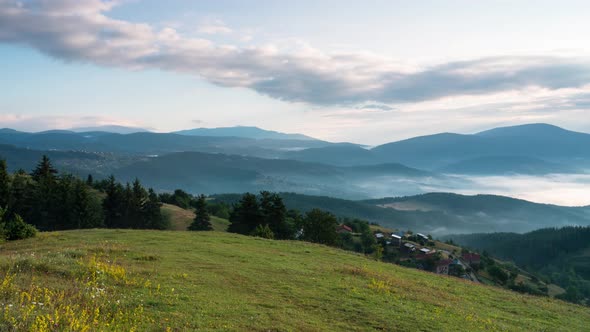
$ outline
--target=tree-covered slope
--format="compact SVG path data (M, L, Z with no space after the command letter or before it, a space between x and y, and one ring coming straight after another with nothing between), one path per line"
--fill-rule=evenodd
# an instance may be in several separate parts
M413 330L430 331L452 330L479 331L501 330L514 331L566 330L580 331L585 329L590 318L590 311L586 308L546 298L527 296L499 289L370 260L364 257L328 247L293 241L276 241L215 232L196 233L184 232L100 230L41 233L37 238L4 244L0 253L0 297L4 306L0 329L28 330L34 327L52 326L63 329L115 330L205 330L257 331L280 330L319 331Z

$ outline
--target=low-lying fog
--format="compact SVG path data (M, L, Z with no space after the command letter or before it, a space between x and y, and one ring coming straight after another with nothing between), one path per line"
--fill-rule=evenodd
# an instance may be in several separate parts
M492 176L448 175L438 177L418 178L381 177L355 184L360 190L373 197L383 197L413 195L430 192L451 192L468 195L481 194L492 194L524 199L532 202L553 204L567 206L585 206L590 205L590 174L551 174L542 176L520 175Z

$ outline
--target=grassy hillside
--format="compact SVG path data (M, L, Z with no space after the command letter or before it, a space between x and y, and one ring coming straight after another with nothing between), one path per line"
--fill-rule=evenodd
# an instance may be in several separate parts
M171 230L183 231L187 230L188 226L192 223L195 216L194 211L190 210L183 209L177 206L168 204L163 204L161 211L163 215L171 221ZM210 221L214 230L217 231L226 231L229 225L229 221L215 216L210 216Z
M227 330L262 331L297 330L301 331L402 330L438 331L443 330L523 330L530 331L563 330L578 331L586 329L590 316L590 309L546 298L533 297L388 264L371 261L364 257L327 247L299 242L267 240L217 232L134 231L130 230L89 230L46 233L41 233L37 238L3 244L0 251L0 302L3 306L4 320L0 320L0 330L45 330L50 327L60 330Z

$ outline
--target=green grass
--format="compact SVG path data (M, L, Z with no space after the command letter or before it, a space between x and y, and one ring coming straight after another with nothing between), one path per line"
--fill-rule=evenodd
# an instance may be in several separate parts
M93 313L97 306L101 314L80 325L91 330L164 330L291 331L359 331L364 330L439 331L580 331L589 329L590 309L548 298L534 297L385 263L376 262L359 255L323 246L293 241L276 241L217 232L136 231L131 230L87 230L41 233L37 238L1 244L0 253L0 304L12 303L8 317L28 330L40 314L51 315L52 310L35 306L21 292L35 293L35 287L66 294L63 301L76 313ZM11 282L2 282L6 274L14 276ZM4 331L5 326L0 315L0 330ZM65 321L57 328L66 330ZM34 307L23 320L28 307Z
M194 210L183 209L177 206L168 204L163 204L161 209L163 216L171 221L171 230L186 231L188 227L192 222L195 216ZM227 230L229 226L229 221L225 219L214 216L210 216L211 220L210 221L214 230L222 232Z

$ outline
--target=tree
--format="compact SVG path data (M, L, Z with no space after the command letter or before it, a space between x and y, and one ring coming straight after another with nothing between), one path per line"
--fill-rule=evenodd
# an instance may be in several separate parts
M0 208L6 208L9 202L10 188L10 181L7 169L6 160L0 160Z
M196 231L207 231L212 230L212 226L210 222L210 218L207 206L206 195L199 195L195 203L195 216L194 220L189 227L189 230Z
M16 215L10 220L7 221L3 219L6 215L6 211L4 208L0 208L0 237L10 241L15 240L24 239L36 236L37 231L35 227L24 222L22 218L18 215Z
M161 208L162 204L157 195L151 187L148 191L148 199L144 207L144 217L146 220L146 227L152 229L160 229L162 230L170 228L169 220L161 215Z
M35 170L31 174L34 180L39 182L41 178L42 179L54 178L54 177L58 172L52 165L50 159L45 155L43 155L41 160L38 164Z
M260 192L260 207L262 218L262 223L268 225L277 239L289 239L293 237L294 231L293 226L287 222L287 210L281 198L278 194L265 191Z
M334 246L337 245L338 239L338 234L336 233L337 221L336 217L330 213L318 209L314 209L306 213L303 225L303 239L307 241L323 244Z
M124 214L123 193L123 189L121 184L117 183L114 176L112 174L107 180L105 191L106 196L103 202L103 206L105 221L105 226L109 228L122 227L122 218Z
M92 174L88 174L87 178L86 183L89 187L92 187L94 184L94 180Z
M250 193L246 193L235 206L230 216L230 225L228 229L229 232L244 234L251 234L254 229L262 223L262 217L259 205L256 196Z

